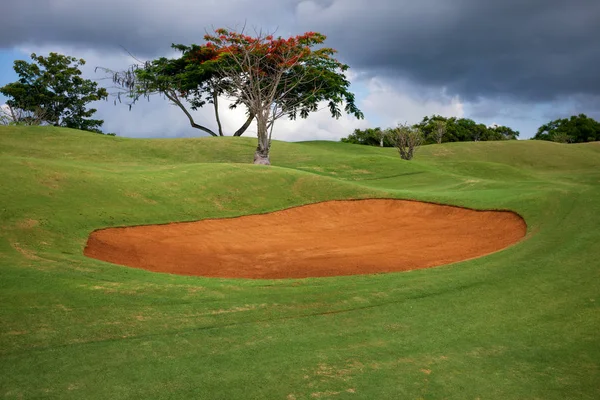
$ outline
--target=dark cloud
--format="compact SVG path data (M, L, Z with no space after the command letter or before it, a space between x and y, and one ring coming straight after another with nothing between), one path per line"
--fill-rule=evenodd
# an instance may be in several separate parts
M600 82L597 71L600 64L600 0L507 0L499 1L465 0L458 1L432 0L420 1L418 6L391 2L366 2L349 0L355 7L347 7L346 2L338 1L313 13L312 21L322 28L329 27L330 36L353 66L394 75L398 74L427 85L447 86L450 92L460 94L464 99L473 100L480 96L509 95L532 101L545 101L572 94L600 94Z
M206 30L215 27L240 27L247 23L250 30L255 26L267 29L276 29L280 20L292 20L293 8L283 2L268 0L263 6L270 11L266 14L259 3L242 0L175 0L169 1L151 0L7 0L0 14L0 47L9 47L26 44L37 46L69 44L81 48L113 51L122 48L142 57L150 57L167 52L171 43L200 43Z
M244 22L286 35L306 30L316 30L329 35L328 44L340 50L340 56L354 68L370 73L404 78L422 86L446 87L449 93L470 101L485 97L512 97L524 102L550 101L573 95L600 96L600 82L597 71L600 64L600 1L596 0L397 0L264 0L160 1L156 0L104 1L62 0L9 0L0 16L0 46L65 44L95 49L124 47L139 56L152 56L165 53L172 42L201 42L204 30L213 26L230 26Z

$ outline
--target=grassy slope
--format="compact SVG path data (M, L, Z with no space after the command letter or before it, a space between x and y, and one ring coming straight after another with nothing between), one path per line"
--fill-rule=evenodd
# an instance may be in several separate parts
M279 398L286 399L319 398L590 399L600 398L600 269L598 260L600 232L600 145L594 144L568 146L542 142L519 142L450 144L423 147L413 162L401 162L393 150L326 142L274 143L272 168L247 165L255 143L250 139L132 140L51 128L0 128L0 396L7 398ZM359 197L392 197L420 199L483 208L513 209L525 217L529 225L528 240L494 255L449 266L406 273L303 280L257 281L205 279L148 273L87 259L81 255L88 232L99 227L185 220L263 212L316 201Z

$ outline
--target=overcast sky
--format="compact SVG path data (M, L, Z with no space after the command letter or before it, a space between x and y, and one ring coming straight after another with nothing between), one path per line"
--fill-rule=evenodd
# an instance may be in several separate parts
M43 54L53 51L87 59L85 76L92 79L102 78L93 71L97 65L122 70L133 62L124 48L142 60L170 54L170 43L202 43L204 33L212 27L248 25L285 36L316 30L328 36L326 44L339 50L338 57L349 65L353 91L366 118L360 121L347 116L335 121L326 111L315 114L305 121L278 121L273 136L283 140L338 139L358 128L391 126L399 122L416 123L426 115L436 114L471 118L481 123L507 125L521 132L521 138L531 138L540 125L550 120L580 113L600 120L600 0L253 0L3 0L0 16L0 86L16 79L12 67L14 59L28 59L31 52ZM105 119L104 130L131 137L153 137L200 136L200 131L190 128L183 112L159 98L140 104L131 110L105 101L97 105L99 117ZM225 128L230 135L244 120L243 114L222 108ZM207 108L196 113L197 122L214 127L212 111ZM253 125L248 134L256 132Z

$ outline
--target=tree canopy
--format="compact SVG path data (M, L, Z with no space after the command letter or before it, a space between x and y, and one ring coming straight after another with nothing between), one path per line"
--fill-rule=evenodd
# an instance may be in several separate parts
M333 117L338 118L343 114L341 107L344 103L344 111L362 119L363 115L355 104L354 96L349 90L349 82L343 73L349 68L334 58L335 50L325 47L313 48L324 43L326 37L320 33L310 32L288 38L276 37L258 32L255 37L225 29L217 29L214 33L205 35L206 44L204 46L215 51L217 56L203 63L213 66L221 80L220 87L225 95L232 99L235 106L244 106L256 120L258 140L254 161L260 164L270 164L269 156L272 133L275 121L284 116L294 119L298 117L305 118L312 112L317 111L320 103L326 103Z
M487 126L484 124L475 122L474 120L466 118L455 118L457 117L446 118L438 115L434 115L430 117L425 116L420 123L415 125L420 128L424 135L426 144L450 142L473 141L508 140L518 139L519 132L505 126ZM440 126L442 123L444 127L444 133L440 135Z
M532 139L537 140L546 140L564 143L579 143L595 141L600 141L600 123L588 117L584 114L580 114L569 118L558 119L543 125L539 128L536 134Z
M31 54L32 64L22 60L15 60L13 68L19 77L18 81L0 87L0 92L9 98L6 102L10 110L10 118L18 120L14 123L45 124L99 132L104 120L90 118L98 110L86 108L89 103L98 100L104 99L109 95L105 88L98 88L97 83L81 77L82 73L79 67L85 64L85 60L56 53L50 53L47 57Z

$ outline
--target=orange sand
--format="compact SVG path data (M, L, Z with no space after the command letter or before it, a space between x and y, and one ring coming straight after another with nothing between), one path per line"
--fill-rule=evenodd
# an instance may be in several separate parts
M517 242L526 235L526 225L523 219L515 213L503 211L476 211L462 208L410 201L383 199L334 201L292 208L267 214L162 225L138 226L97 230L90 235L84 254L92 258L151 271L210 277L271 279L316 277L380 273L418 269L442 265L485 255L500 250Z

